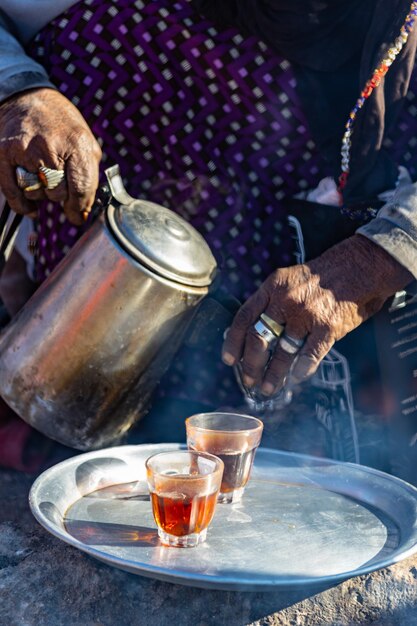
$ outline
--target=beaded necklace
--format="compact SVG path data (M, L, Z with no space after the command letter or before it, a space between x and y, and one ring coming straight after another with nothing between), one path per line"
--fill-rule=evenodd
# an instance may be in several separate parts
M385 58L380 63L373 72L372 76L366 83L360 95L350 113L345 128L345 132L342 139L341 152L341 172L338 183L338 189L341 203L343 205L342 192L346 185L348 178L350 169L351 137L353 132L353 128L358 114L372 93L380 84L382 79L386 74L395 59L405 45L414 26L415 19L417 15L417 1L413 1L404 23L401 27L400 33L389 48ZM377 209L370 207L364 208L352 209L342 206L342 213L346 214L353 219L368 220L376 215Z

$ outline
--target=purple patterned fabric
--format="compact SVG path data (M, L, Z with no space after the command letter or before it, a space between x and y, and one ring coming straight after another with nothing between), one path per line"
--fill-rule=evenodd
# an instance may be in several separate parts
M148 2L125 0L82 0L38 33L28 52L46 68L57 87L80 109L103 148L102 169L118 162L129 194L163 204L187 218L204 236L213 249L223 260L223 287L242 300L248 297L274 268L294 262L290 257L291 242L282 204L283 197L314 186L323 174L295 92L295 82L289 65L254 37L245 38L233 28L221 30L198 15L187 0L155 0ZM235 387L230 369L222 366L218 354L209 368L204 367L205 354L181 352L161 389L162 393L209 401L213 406L229 401ZM80 236L81 231L67 222L60 207L46 202L41 208L38 226L39 241L38 278L42 281ZM403 162L409 167L413 152L409 133L403 133L399 146ZM410 126L416 121L403 116L403 125Z
M274 267L289 261L289 246L282 232L284 217L280 202L284 193L293 193L317 182L317 159L311 159L312 148L294 90L294 82L287 62L280 59L254 38L245 39L233 29L219 31L209 22L197 15L187 0L172 3L167 0L145 2L88 0L76 4L41 32L31 47L30 53L47 68L54 83L81 111L102 144L104 155L102 168L119 162L129 193L162 203L183 215L200 230L214 249L224 254L227 286L240 297L246 297ZM38 278L43 279L79 235L77 229L65 222L60 210L50 206L42 211L39 227L40 262Z
M80 109L101 144L104 153L102 169L118 162L130 195L155 201L180 213L200 231L223 262L223 287L241 300L247 298L272 270L281 265L290 263L291 242L281 202L283 196L312 186L319 177L318 166L294 89L295 85L288 63L270 52L265 45L254 38L245 39L234 29L220 31L197 14L187 0L142 2L99 0L86 0L76 4L39 33L29 51L49 72L53 83ZM160 393L206 402L213 406L240 398L231 370L221 363L219 355L184 349L160 387ZM81 232L65 220L60 207L46 202L39 212L39 236L38 276L41 281L76 241Z

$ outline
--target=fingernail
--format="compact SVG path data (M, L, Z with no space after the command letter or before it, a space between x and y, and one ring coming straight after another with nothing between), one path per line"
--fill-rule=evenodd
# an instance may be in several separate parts
M230 366L234 365L235 361L235 358L229 353L228 352L224 352L222 356L222 359L225 364Z
M256 380L251 377L246 375L243 375L242 380L243 378L243 382L247 387L251 387L254 385L255 381Z
M264 383L262 386L261 390L264 395L272 395L272 394L274 391L275 387L270 383Z
M82 218L84 221L85 222L87 221L89 216L89 212L85 210L85 211L82 212Z

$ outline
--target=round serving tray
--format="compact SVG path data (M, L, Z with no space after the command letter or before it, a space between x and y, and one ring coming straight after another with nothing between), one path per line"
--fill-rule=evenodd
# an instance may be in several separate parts
M367 467L262 448L258 449L251 478L241 503L218 505L205 543L193 548L171 548L160 545L152 513L146 482L145 460L155 452L184 448L179 443L115 447L79 455L48 469L33 484L29 498L31 510L41 525L58 538L104 562L132 573L175 583L215 589L260 590L330 584L388 566L417 552L417 489L399 479Z

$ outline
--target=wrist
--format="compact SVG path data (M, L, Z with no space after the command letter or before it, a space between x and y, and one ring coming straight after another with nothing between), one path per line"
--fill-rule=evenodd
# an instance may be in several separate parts
M381 287L385 289L387 297L394 294L395 292L403 289L415 279L410 271L383 248L366 237L359 234L354 234L351 238L354 242L355 246L360 249L365 262L371 276Z
M335 292L341 300L366 303L374 300L383 301L412 282L413 276L405 267L381 247L362 235L355 234L329 249L320 256L307 264L310 270L319 277L320 285Z
M29 93L47 91L57 91L53 84L49 83L43 75L33 72L24 72L24 73L11 77L2 84L0 88L0 110L7 108L23 96Z

